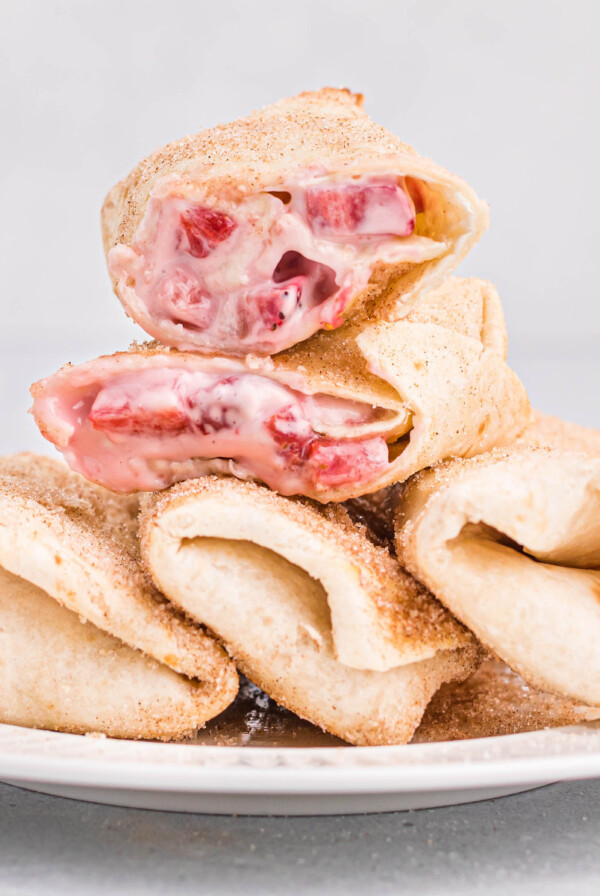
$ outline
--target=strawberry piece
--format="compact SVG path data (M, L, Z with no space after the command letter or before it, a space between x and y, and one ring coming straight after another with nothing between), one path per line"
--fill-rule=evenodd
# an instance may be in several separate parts
M176 406L147 408L142 406L132 407L127 402L119 406L112 405L103 401L101 392L89 413L89 419L96 430L135 435L167 435L172 436L185 432L189 427L189 418L182 408Z
M171 275L164 280L157 292L157 296L162 307L171 309L175 318L184 320L198 329L207 329L215 318L217 311L217 303L211 300L210 296L203 292L197 280L180 268L176 268Z
M309 222L315 233L327 236L408 236L413 232L415 224L415 211L411 199L401 187L394 183L382 183L360 184L356 183L331 186L316 186L306 190L306 209Z
M310 444L315 435L312 428L306 420L301 418L293 407L289 406L271 417L266 423L267 428L280 451L286 456L286 460L292 465L301 463L308 457Z
M220 243L227 239L237 227L236 223L230 216L215 210L195 205L187 209L181 216L181 223L188 242L188 253L197 258L204 258Z
M309 453L309 462L315 473L315 479L318 485L323 488L339 487L349 483L360 482L371 477L387 466L389 459L387 444L381 436L357 441L344 441L320 438L311 443Z
M206 435L212 435L223 430L237 430L245 420L244 410L239 399L239 385L241 377L238 375L222 376L208 384L203 385L196 391L188 391L183 398L188 411L192 429Z
M194 427L200 431L203 435L211 435L226 429L230 429L235 427L237 420L241 417L239 407L224 405L220 405L216 402L209 407L202 410L199 418L194 420Z
M365 199L364 190L347 186L340 189L330 188L309 188L306 193L307 213L313 230L323 233L327 232L337 234L350 234L354 233L359 222L364 215Z
M251 298L257 314L268 329L275 330L283 324L295 310L300 302L304 284L304 278L299 277L280 285L276 285L266 291L253 294Z

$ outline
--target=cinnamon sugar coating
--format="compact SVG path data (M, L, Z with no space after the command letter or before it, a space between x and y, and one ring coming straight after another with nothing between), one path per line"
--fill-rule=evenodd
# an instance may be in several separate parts
M286 181L306 171L352 175L382 172L421 179L437 196L438 209L431 212L430 232L449 246L439 258L419 263L376 264L367 287L353 299L346 311L375 307L380 316L392 317L405 313L421 293L445 280L487 228L488 208L464 181L422 156L383 127L374 123L362 109L362 97L347 90L325 88L282 100L231 123L222 124L172 142L141 161L107 196L102 211L102 228L105 253L118 244L131 245L153 191L162 180L171 176L183 184L200 184L208 202L218 203L222 197L235 202L259 191L285 189Z
M177 613L154 586L141 567L137 534L138 500L136 496L120 496L87 481L60 461L34 454L24 453L0 459L0 518L3 522L0 564L10 571L39 585L53 587L56 600L131 646L142 650L176 671L209 684L211 688L216 683L233 697L236 686L234 672L218 644L200 628ZM28 559L25 546L29 541L39 545L38 552ZM56 567L54 571L40 565L47 562Z

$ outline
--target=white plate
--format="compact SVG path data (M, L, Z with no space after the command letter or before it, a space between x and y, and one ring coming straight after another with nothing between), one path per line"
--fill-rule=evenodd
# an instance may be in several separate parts
M169 744L122 741L97 737L69 735L0 725L0 780L45 793L108 804L164 810L226 814L267 814L290 815L376 812L450 805L515 793L560 780L600 776L600 722L477 740L389 747L311 746L214 746L204 743Z

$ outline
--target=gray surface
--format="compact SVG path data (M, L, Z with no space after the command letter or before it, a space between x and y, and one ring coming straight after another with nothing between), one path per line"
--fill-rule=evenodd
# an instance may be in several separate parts
M429 896L509 893L513 896L570 893L594 896L600 891L600 782L557 784L529 793L482 803L442 809L368 816L307 818L235 818L173 814L113 808L42 796L0 784L0 892L5 896L16 894L142 893L213 894L345 894L358 896L407 893Z

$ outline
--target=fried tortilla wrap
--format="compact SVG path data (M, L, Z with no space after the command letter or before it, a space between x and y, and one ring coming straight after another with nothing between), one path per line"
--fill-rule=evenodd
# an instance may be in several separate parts
M71 467L90 479L118 492L153 491L179 481L217 472L260 480L284 495L304 495L324 503L349 499L382 488L448 456L470 456L513 441L529 420L529 404L522 384L505 363L506 340L502 312L496 292L487 281L453 279L427 295L405 319L392 323L376 323L328 337L321 335L274 359L210 357L148 346L100 358L77 367L67 366L33 386L33 413L43 435L59 448Z
M229 477L208 477L176 485L167 491L143 498L140 530L143 559L156 584L174 605L218 635L242 672L280 704L330 732L356 744L403 743L410 739L430 698L444 681L464 678L476 667L481 651L473 636L405 573L387 551L375 546L338 505L325 508L302 499L286 499L259 485Z
M136 535L138 506L136 499L119 497L89 483L57 461L29 454L0 459L0 663L3 669L0 690L0 720L5 723L80 733L94 731L117 737L173 739L188 734L225 709L237 694L237 672L221 647L203 628L186 620L165 601L141 569Z
M362 98L345 90L325 89L283 100L247 117L174 142L145 159L107 195L102 214L104 244L114 288L129 315L161 343L181 349L233 355L275 354L304 340L319 330L333 330L358 313L392 318L406 312L419 294L447 278L485 230L488 220L487 207L464 181L438 166L371 121L362 108Z
M515 446L466 461L454 460L415 475L400 491L396 543L399 560L488 647L532 686L580 703L600 706L600 654L597 647L600 637L600 440L592 431L539 416ZM558 447L544 447L549 441Z

